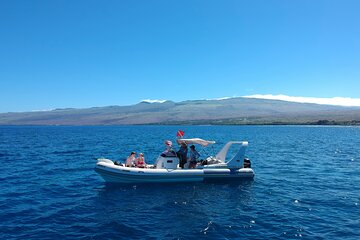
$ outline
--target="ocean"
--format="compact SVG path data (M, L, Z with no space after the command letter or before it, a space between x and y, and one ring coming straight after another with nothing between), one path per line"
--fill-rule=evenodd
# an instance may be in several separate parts
M360 239L360 127L306 126L85 126L0 126L0 183L0 239ZM103 157L124 161L131 151L143 152L147 163L152 163L164 149L163 140L174 140L178 129L184 130L186 138L197 137L217 142L211 151L217 152L229 140L246 140L250 143L246 154L251 160L255 175L255 179L231 183L134 184L129 185L107 184L94 170L96 158Z

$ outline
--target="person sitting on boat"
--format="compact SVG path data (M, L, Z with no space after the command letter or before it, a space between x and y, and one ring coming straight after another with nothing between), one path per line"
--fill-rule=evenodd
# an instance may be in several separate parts
M146 166L145 160L144 159L144 155L143 153L139 153L139 155L136 159L135 161L136 167L143 168L147 167Z
M180 149L177 151L177 155L180 161L179 162L179 166L180 168L184 168L185 163L186 165L187 159L187 155L188 151L187 144L184 142L180 142Z
M161 156L164 157L172 157L176 156L176 154L172 147L172 142L169 140L168 140L164 141L164 143L166 148L165 151L162 152Z
M193 146L192 144L190 147L190 156L189 160L190 164L189 163L189 168L195 168L197 163L197 159L201 156L200 155L195 148L194 144Z
M126 158L125 166L127 167L131 167L135 166L135 158L136 152L131 152L131 153L127 159Z

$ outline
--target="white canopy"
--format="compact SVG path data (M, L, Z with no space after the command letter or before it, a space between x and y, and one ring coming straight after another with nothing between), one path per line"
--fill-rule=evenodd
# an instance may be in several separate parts
M216 141L211 141L205 140L198 138L193 138L189 139L178 139L178 141L179 143L184 142L188 145L191 144L198 144L205 147L211 144L214 144L215 142Z

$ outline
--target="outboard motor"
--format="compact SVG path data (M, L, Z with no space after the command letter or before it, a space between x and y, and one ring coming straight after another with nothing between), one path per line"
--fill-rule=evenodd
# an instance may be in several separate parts
M114 161L114 165L123 166L123 164L118 161Z
M251 168L251 162L249 158L244 158L244 160L243 167L246 168Z

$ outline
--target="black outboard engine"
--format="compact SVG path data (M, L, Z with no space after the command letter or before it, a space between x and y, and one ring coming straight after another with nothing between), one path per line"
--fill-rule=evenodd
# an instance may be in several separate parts
M208 161L205 159L206 160L202 159L200 162L201 166L203 166L208 165Z
M243 167L246 168L251 168L251 162L249 158L244 158L244 162Z
M123 166L123 164L118 161L114 161L114 165Z

